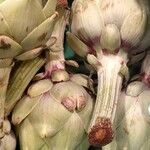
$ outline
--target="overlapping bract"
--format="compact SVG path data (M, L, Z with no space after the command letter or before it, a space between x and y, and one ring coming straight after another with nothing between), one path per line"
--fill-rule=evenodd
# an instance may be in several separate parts
M53 28L57 14L55 11L57 0L48 0L44 3L43 1L37 0L14 0L13 2L10 0L6 0L0 3L0 27L1 25L0 32L1 36L0 37L0 58L14 58L22 60L29 59L36 57L42 50L46 45L47 40L50 38Z

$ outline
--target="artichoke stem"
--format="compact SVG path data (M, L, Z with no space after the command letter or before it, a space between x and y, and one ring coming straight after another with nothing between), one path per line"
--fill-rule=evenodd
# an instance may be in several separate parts
M122 82L122 78L119 74L120 70L122 65L120 59L117 59L120 57L110 57L110 59L109 56L103 59L102 62L102 68L98 69L98 88L96 102L94 111L89 130L89 140L90 144L98 146L103 146L111 142L114 136L113 125L117 104L118 99L121 88Z
M48 76L52 73L51 72L61 69L59 70L65 70L65 65L64 50L63 46L64 40L64 34L66 26L66 25L68 22L69 16L69 12L70 14L69 10L59 7L57 11L59 12L59 16L58 20L55 25L52 35L48 43L51 43L51 40L56 39L54 43L52 44L54 45L49 46L49 51L47 57L47 62L45 68L46 73Z

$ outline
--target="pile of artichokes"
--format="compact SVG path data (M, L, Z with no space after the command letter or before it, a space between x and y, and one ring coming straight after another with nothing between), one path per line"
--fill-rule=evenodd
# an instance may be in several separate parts
M0 150L101 150L150 150L150 50L150 0L44 0L0 0Z

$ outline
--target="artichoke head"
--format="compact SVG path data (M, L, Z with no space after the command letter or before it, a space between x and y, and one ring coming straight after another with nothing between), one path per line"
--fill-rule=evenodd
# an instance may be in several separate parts
M62 71L62 74L60 70L59 71L61 77L61 81L56 82L58 75L56 70L53 76L56 75L55 82L49 79L45 79L38 81L29 87L28 92L27 91L28 96L24 96L16 106L13 112L12 118L12 122L16 125L18 125L18 130L21 148L22 149L30 149L36 150L36 149L61 150L75 150L82 149L85 144L84 150L88 148L87 131L93 107L93 102L91 97L86 91L83 87L73 81L67 80L68 76L66 76L67 72ZM64 78L62 77L64 72ZM32 145L30 144L32 140Z
M47 40L50 38L53 28L57 14L55 11L55 9L57 2L56 0L46 0L48 1L42 3L42 1L40 0L14 0L12 4L12 0L3 0L5 1L0 1L0 27L1 25L0 32L0 58L15 58L20 60L31 59L35 57L40 54L40 53L45 47Z

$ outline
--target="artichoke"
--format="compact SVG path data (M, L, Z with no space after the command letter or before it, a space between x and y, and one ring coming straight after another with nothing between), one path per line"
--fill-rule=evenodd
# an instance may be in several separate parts
M47 59L46 72L41 76L37 76L43 78L34 83L29 87L27 91L27 95L23 97L15 107L12 114L12 121L14 125L17 125L17 132L19 136L20 146L21 150L35 150L39 149L46 150L83 150L87 150L89 145L87 139L87 131L93 108L93 103L92 98L84 88L80 85L71 80L73 75L71 77L65 70L64 62L65 63L63 51L63 40L65 28L68 18L68 11L61 8L59 8L59 18L56 23L54 29L52 36L49 42L51 43L51 39L55 39L55 44L49 47L50 49Z
M129 60L128 55L132 55L140 52L144 50L149 47L149 39L146 32L150 30L148 14L150 9L148 0L142 0L138 1L132 0L86 0L88 1L80 0L74 0L72 7L71 30L72 33L68 32L67 36L68 42L71 48L80 56L87 60L90 65L97 71L98 79L97 97L94 111L89 130L89 140L90 144L97 146L103 146L111 142L114 136L115 132L114 121L116 112L116 108L122 84L124 78L126 82L129 77L129 73L127 64Z
M28 96L23 97L20 101L16 106L13 112L12 120L13 124L18 125L19 138L21 149L29 149L33 150L40 149L54 150L55 149L60 150L64 149L65 150L78 150L82 141L86 140L87 136L86 133L89 123L92 111L92 100L90 96L84 88L75 83L70 81L62 82L54 84L49 79L45 79L39 81L31 86L28 90Z
M15 58L21 60L30 59L37 56L43 49L46 45L47 40L50 38L53 28L57 14L56 12L55 14L55 9L57 2L57 0L49 0L45 1L39 0L14 0L12 4L12 0L5 0L0 3L0 27L1 25L0 32L1 36L0 37L0 58Z
M150 55L148 54L144 61L142 68L142 72L144 71L145 75L143 79L142 77L142 82L140 81L135 81L130 83L125 91L122 92L118 103L116 117L116 123L115 121L116 127L116 134L115 138L112 143L102 148L105 150L118 150L122 149L137 150L143 150L150 149L150 90L149 85L149 81L148 76L150 77L149 67L150 59ZM142 76L143 78L143 73Z

